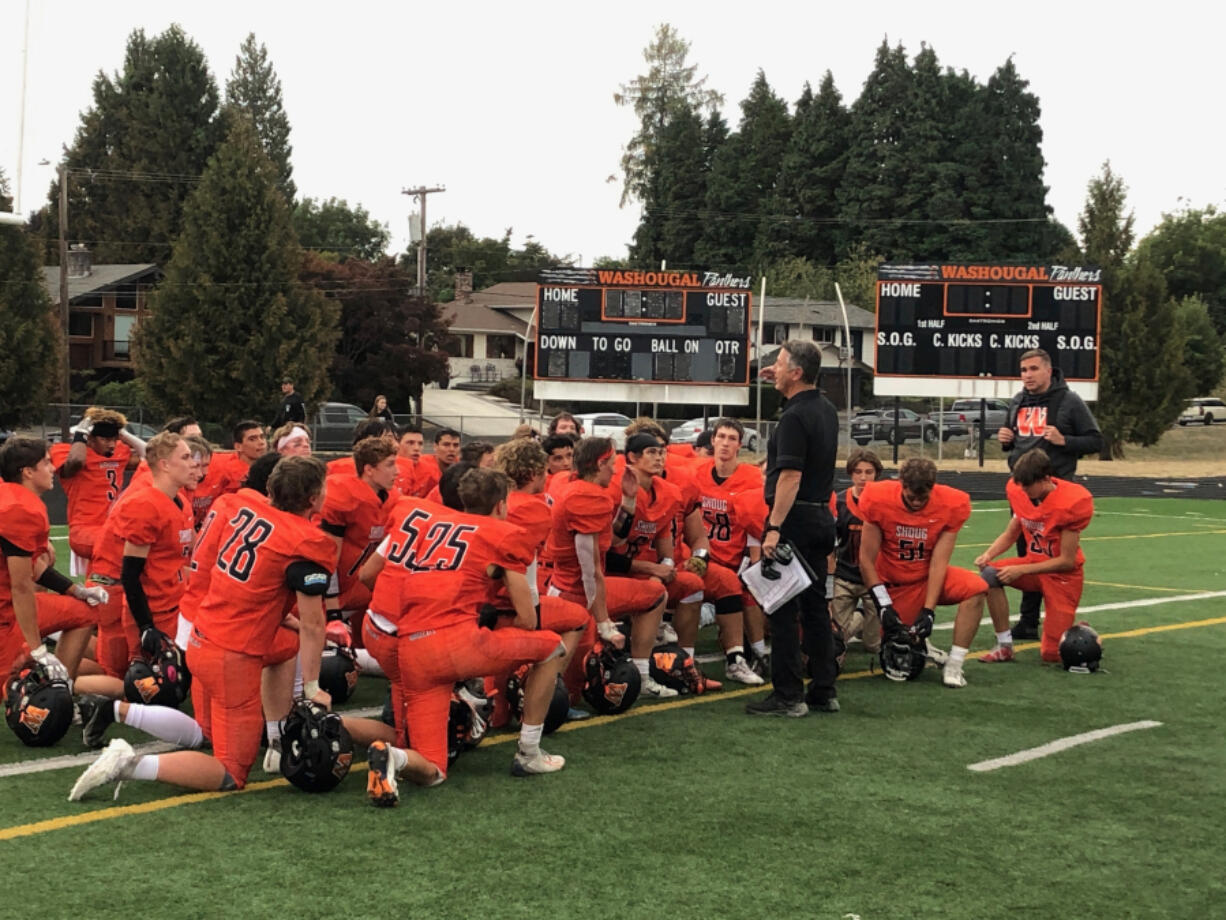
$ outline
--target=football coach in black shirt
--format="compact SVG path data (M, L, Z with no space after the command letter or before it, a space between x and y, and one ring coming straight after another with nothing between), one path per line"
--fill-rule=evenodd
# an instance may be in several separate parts
M768 444L765 490L766 503L770 509L762 544L764 555L773 556L781 539L788 542L818 576L812 587L771 614L772 647L771 674L774 689L764 700L747 705L748 714L804 717L810 708L837 713L835 653L825 590L827 559L835 545L835 525L829 509L838 439L838 420L835 408L815 387L822 362L819 350L813 342L790 341L782 345L775 364L762 372L785 398L784 408ZM811 680L807 693L804 686L802 642Z

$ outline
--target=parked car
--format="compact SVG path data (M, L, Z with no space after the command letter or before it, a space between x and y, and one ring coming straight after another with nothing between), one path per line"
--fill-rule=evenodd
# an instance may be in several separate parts
M922 438L925 443L934 443L938 437L938 431L936 423L924 418L913 411L901 408L897 412L897 430L895 426L895 409L881 409L862 411L852 418L850 430L851 439L862 447L875 440L901 444L907 440Z
M1226 421L1226 403L1221 399L1213 397L1204 397L1190 400L1178 419L1179 425L1198 424L1210 425L1216 422Z
M980 399L960 399L953 402L949 409L942 412L929 413L928 419L941 424L943 440L974 434L980 420ZM987 437L996 437L997 431L1007 423L1009 412L1009 401L991 398L985 400L986 406L985 420Z
M699 418L695 418L682 423L670 431L669 442L675 444L693 444L706 426L709 429L715 420L714 418L706 420ZM745 427L742 443L743 448L752 451L758 451L759 439L758 433L753 429Z
M624 450L626 437L624 429L633 421L628 417L619 413L607 413L588 413L575 415L584 436L599 437L608 437L612 439L617 450Z
M318 451L349 451L352 447L352 437L355 426L368 417L367 411L353 404L328 402L320 405L312 418L309 426L312 434L312 449Z
M125 427L127 431L144 441L147 441L162 430L140 422L129 421ZM47 441L54 443L62 440L62 432L58 429L45 428ZM82 416L76 415L70 419L70 427L74 426L80 422Z

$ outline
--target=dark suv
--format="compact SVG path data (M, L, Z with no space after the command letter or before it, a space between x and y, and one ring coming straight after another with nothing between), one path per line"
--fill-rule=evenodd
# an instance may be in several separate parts
M850 430L850 436L855 443L864 446L875 440L901 444L906 440L922 438L925 443L934 443L938 437L938 429L936 424L908 409L897 409L897 430L895 426L895 410L891 409L862 411L853 417Z

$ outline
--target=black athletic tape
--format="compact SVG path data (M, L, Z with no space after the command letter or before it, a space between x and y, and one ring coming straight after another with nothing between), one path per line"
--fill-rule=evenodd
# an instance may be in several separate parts
M58 594L65 594L71 589L74 583L67 577L60 573L54 567L48 567L37 580L37 584L45 588Z
M737 594L717 599L713 604L716 615L723 615L739 613L743 612L744 607L741 595Z

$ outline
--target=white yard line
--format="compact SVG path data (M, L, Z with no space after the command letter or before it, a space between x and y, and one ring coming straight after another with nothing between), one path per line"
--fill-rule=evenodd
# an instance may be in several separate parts
M967 769L973 772L988 772L1004 767L1014 766L1055 754L1074 747L1129 732L1159 727L1164 723L1149 720L1120 724L1080 734L1064 737L1040 746L1020 751L1003 757L982 761L968 765Z
M1226 597L1226 591L1213 591L1167 597L1160 597L1113 603L1079 607L1077 611L1077 617L1085 614L1116 610L1156 606L1168 603L1183 602ZM934 630L952 630L953 626L952 622L936 624Z

